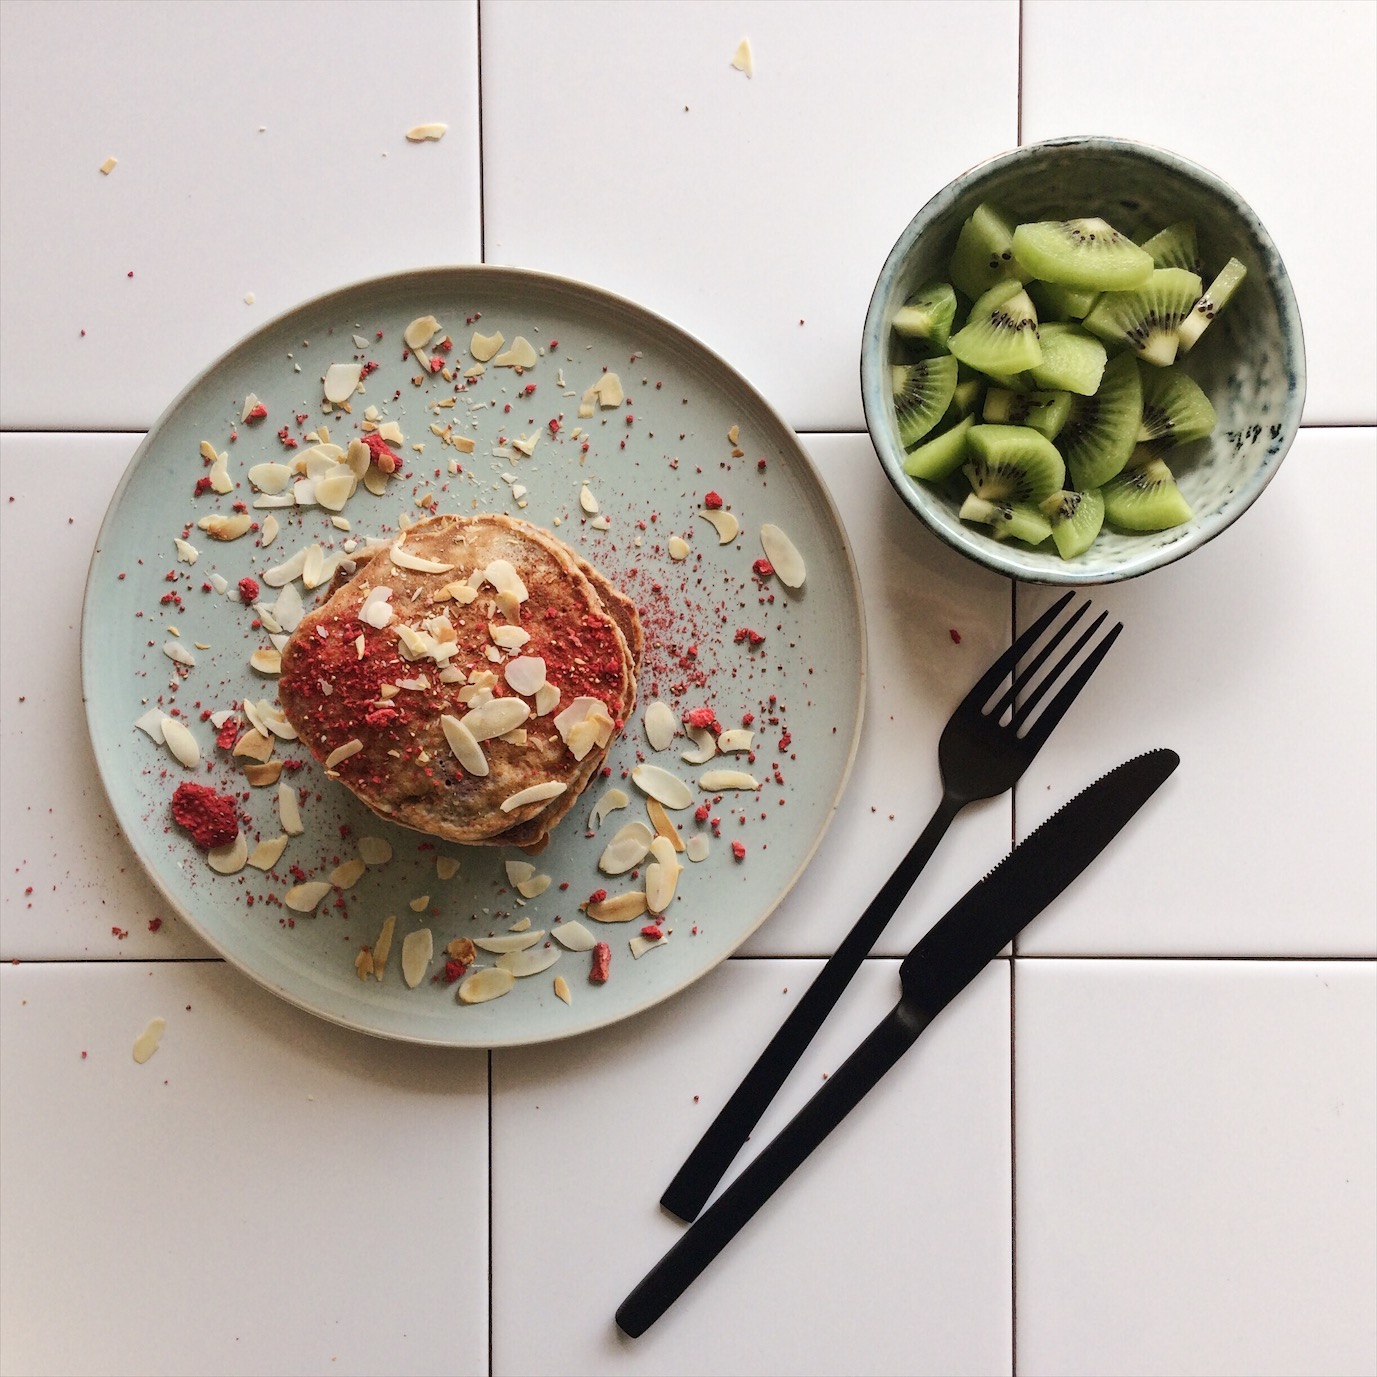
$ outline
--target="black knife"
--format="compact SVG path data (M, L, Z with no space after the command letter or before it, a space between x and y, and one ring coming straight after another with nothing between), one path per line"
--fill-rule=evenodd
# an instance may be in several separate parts
M902 996L893 1010L632 1291L615 1314L620 1330L637 1338L659 1318L795 1170L917 1039L924 1029L1017 933L1083 872L1180 763L1176 752L1160 748L1123 763L1076 796L1031 834L964 896L919 942L900 965Z

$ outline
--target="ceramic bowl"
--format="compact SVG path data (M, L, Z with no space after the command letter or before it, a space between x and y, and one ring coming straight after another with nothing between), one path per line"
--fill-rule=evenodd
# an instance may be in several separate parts
M1070 585L1106 583L1131 578L1180 559L1224 530L1246 511L1278 470L1300 424L1305 388L1305 360L1301 321L1286 269L1264 226L1238 193L1210 172L1172 153L1135 142L1107 137L1070 137L1026 146L985 161L946 186L921 209L897 241L878 279L866 318L861 354L861 384L867 424L884 471L903 501L937 536L978 563L1023 581ZM1168 460L1195 515L1187 524L1164 532L1121 534L1105 528L1089 551L1064 561L1050 541L1038 548L997 540L983 528L958 519L959 484L945 488L907 477L892 404L890 320L912 292L927 281L943 278L961 226L981 201L992 202L1020 221L1100 216L1138 242L1177 220L1195 221L1205 287L1232 255L1247 267L1246 280L1179 365L1201 385L1218 412L1214 435L1172 451Z

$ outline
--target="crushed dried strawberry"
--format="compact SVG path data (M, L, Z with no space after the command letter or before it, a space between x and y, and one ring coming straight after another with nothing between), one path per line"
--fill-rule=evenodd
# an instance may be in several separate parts
M683 720L688 726L717 732L721 729L713 709L706 707L701 707L690 710L684 714Z
M174 821L190 834L195 845L203 851L226 845L234 840L239 830L236 800L232 797L220 795L212 788L187 781L179 784L172 797L172 810Z
M588 982L596 984L607 983L610 971L611 948L607 942L597 942L593 949Z
M258 600L260 592L259 584L252 577L245 577L240 579L237 586L242 602L250 605Z
M221 749L231 750L238 739L239 724L237 720L231 717L222 724L216 736L216 746Z
M262 420L268 416L268 412L266 406L260 402L250 409L244 418L247 422L254 422Z
M772 576L775 572L774 567L768 559L762 557L755 560L752 565L752 571L758 579L765 580Z
M709 491L704 498L704 506L710 510L718 510L723 508L724 504L724 500L720 494L715 491Z
M739 840L733 840L731 843L731 849L734 859L739 862L744 860L746 853L745 845Z

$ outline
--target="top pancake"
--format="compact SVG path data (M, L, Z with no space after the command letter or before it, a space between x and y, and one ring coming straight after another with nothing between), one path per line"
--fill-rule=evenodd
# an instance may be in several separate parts
M563 543L533 525L500 515L432 517L411 527L398 542L360 557L357 571L301 622L284 649L278 695L287 717L314 756L380 816L455 842L508 844L538 849L601 764L609 741L634 706L641 633L635 606ZM532 659L544 660L547 687L539 695L517 675L524 694L507 681L507 671L538 670Z

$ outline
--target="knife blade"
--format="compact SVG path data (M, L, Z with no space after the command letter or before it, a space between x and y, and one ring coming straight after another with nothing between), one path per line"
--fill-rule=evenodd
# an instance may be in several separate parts
M615 1313L617 1326L630 1337L639 1337L665 1312L821 1142L912 1045L926 1027L1010 940L1086 869L1177 767L1179 755L1160 748L1123 763L1077 795L1032 833L954 905L908 954L900 968L902 995L897 1005L792 1119L635 1287Z

